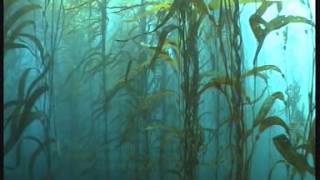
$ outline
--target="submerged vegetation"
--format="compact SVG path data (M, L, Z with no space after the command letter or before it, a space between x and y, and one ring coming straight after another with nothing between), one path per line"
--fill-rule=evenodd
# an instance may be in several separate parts
M295 1L310 14L304 16L288 10L293 1L237 0L69 0L46 0L4 0L4 98L4 169L5 179L161 179L181 179L185 180L206 179L230 179L243 180L260 178L273 179L315 179L315 126L314 47L301 53L309 56L291 59L298 61L295 65L282 66L290 56L275 56L300 45L290 40L302 35L289 33L303 27L311 48L314 37L314 19L311 1ZM263 50L272 44L272 53ZM307 65L301 67L297 66L301 60ZM283 38L278 35L283 32Z

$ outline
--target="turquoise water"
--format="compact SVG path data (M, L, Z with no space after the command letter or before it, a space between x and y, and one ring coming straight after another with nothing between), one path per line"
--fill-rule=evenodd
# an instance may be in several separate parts
M249 179L315 179L314 171L315 71L315 0L287 0L267 2L246 0L233 1L215 0L131 0L80 0L42 1L4 0L4 155L4 179L47 179L67 180L74 179L111 179L148 180L181 179L185 180L228 179L242 180Z

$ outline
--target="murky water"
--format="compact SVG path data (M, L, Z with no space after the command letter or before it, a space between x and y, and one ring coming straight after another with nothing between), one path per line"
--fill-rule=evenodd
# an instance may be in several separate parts
M33 180L108 179L149 180L181 179L185 180L228 179L241 180L254 179L315 179L315 131L315 0L288 0L276 1L242 0L227 1L221 0L58 0L4 0L4 7L4 150L4 179L11 180L29 179Z

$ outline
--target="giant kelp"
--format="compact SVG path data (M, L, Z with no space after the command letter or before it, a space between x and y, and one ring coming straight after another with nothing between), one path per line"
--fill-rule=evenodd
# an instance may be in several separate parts
M205 179L214 174L215 179L254 179L255 158L260 154L258 149L265 140L271 143L276 161L269 167L268 178L272 179L281 162L287 167L287 179L293 179L297 174L304 178L306 174L314 176L314 140L314 118L313 89L310 93L308 110L306 119L304 110L299 108L299 85L289 86L287 91L274 90L270 87L276 82L275 78L279 78L285 82L289 81L287 71L268 61L264 64L260 63L260 55L267 40L273 33L293 24L303 24L314 28L314 23L311 19L301 16L280 14L286 3L281 1L221 0L168 0L164 1L66 0L41 2L36 0L23 4L18 4L19 0L6 0L5 5L5 55L24 52L30 53L36 63L25 69L19 69L21 74L16 86L17 95L12 95L5 104L5 158L12 159L11 151L15 150L16 162L14 166L6 165L6 171L23 171L23 154L30 154L27 171L30 179L38 179L44 175L35 172L37 161L46 164L47 170L45 178L110 179L182 179L186 180ZM252 48L253 58L247 58L244 28L249 28L257 46ZM248 19L248 27L242 25L242 8L252 5L257 7ZM35 134L31 127L38 119L43 129L43 134ZM264 15L274 7L278 13L268 21L264 19ZM37 143L37 147L30 153L29 146L24 147L25 142ZM274 129L281 130L280 134L271 133L266 139L266 132ZM60 175L68 168L71 173L67 175ZM290 38L285 34L285 47ZM284 109L284 115L274 109ZM40 158L43 151L47 157ZM41 16L41 20L36 20L35 16Z

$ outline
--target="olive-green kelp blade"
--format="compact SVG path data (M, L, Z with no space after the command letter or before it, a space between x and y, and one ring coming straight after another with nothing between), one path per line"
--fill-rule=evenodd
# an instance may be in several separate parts
M307 171L311 173L312 174L314 174L314 170L308 163L306 159L303 155L299 153L295 150L287 136L283 134L282 134L273 138L273 140L274 144L277 149L285 159L288 162L298 170L298 172L303 173L304 173Z

